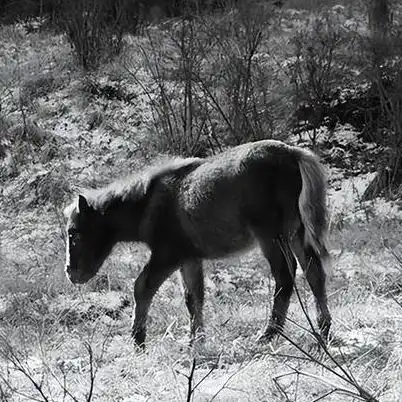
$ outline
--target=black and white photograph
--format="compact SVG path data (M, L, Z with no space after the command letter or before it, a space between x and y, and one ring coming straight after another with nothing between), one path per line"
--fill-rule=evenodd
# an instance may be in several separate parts
M402 402L402 2L398 0L0 0L0 402Z

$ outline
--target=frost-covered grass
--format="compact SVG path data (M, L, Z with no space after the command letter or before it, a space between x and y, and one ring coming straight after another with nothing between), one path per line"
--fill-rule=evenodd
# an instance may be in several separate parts
M120 274L116 265L109 272L110 281L126 286L125 290L105 290L94 292L90 285L58 295L36 295L20 292L2 299L1 315L5 324L2 330L2 356L7 363L9 385L16 390L12 400L18 400L17 391L30 395L37 395L26 375L16 370L8 344L18 356L18 362L37 382L41 381L44 393L59 401L65 388L79 400L83 400L90 390L90 351L95 372L94 400L154 401L161 400L186 400L188 379L194 357L196 362L193 386L207 375L194 392L196 401L212 400L227 401L283 400L285 393L290 400L310 401L336 388L353 391L353 387L313 361L315 359L335 369L334 363L318 347L313 337L294 323L309 328L296 297L292 301L285 335L312 356L306 359L296 347L284 339L278 339L269 347L256 344L258 331L266 324L271 306L273 286L267 272L267 265L259 253L251 252L243 256L207 263L206 341L192 349L188 347L188 317L182 298L180 282L175 275L165 283L155 298L150 314L147 348L145 352L136 350L129 336L130 327L132 274L115 279ZM379 396L381 401L398 401L400 397L401 329L401 308L398 304L401 280L400 266L384 246L374 247L370 231L354 244L349 239L361 231L360 225L354 224L334 235L334 240L343 243L342 253L336 257L332 277L329 283L329 303L334 320L329 352L355 379L363 388ZM296 283L310 315L314 317L313 300L301 274ZM324 400L337 401L359 400L335 392ZM374 231L384 230L385 221L380 225L381 218L376 217L369 226ZM119 255L114 255L109 263L114 265ZM389 225L395 235L399 229ZM144 259L146 250L140 250ZM2 375L6 373L4 363Z
M135 348L130 337L133 280L148 257L147 248L123 244L116 249L99 275L106 281L77 288L65 283L61 274L62 254L57 257L50 277L35 281L35 273L44 269L20 256L20 263L32 266L25 287L20 289L17 281L12 282L12 273L1 268L11 287L3 293L0 305L2 324L0 344L2 386L10 401L23 400L21 394L44 400L34 388L30 379L34 379L49 400L61 400L67 391L66 400L87 400L91 387L91 371L94 375L93 400L106 401L168 401L187 400L189 375L195 358L193 388L201 381L194 391L194 401L283 401L313 401L333 390L338 390L323 400L344 401L360 400L346 395L346 390L356 393L356 389L313 360L335 369L335 363L318 348L316 340L299 326L309 327L297 298L293 296L285 334L311 356L306 358L299 349L284 339L277 339L270 347L256 344L259 330L267 323L273 295L273 284L268 272L268 266L259 252L253 251L244 255L207 263L206 340L191 350L188 346L188 315L184 305L180 282L176 274L164 284L155 299L150 312L147 348L145 352ZM331 200L339 199L341 221L333 222L331 241L334 263L328 286L330 307L334 320L331 340L328 349L332 357L365 389L384 401L399 401L401 396L401 314L400 297L402 282L401 265L397 260L402 229L396 208L390 204L372 205L370 214L358 213L366 207L349 196L349 186L342 186L331 194ZM315 317L313 299L303 277L300 273L296 282L303 302L312 318ZM38 285L45 281L59 285L52 289L44 289ZM6 246L2 250L5 255L17 253ZM22 274L20 265L14 272L16 278ZM45 252L38 251L34 254L40 260ZM17 240L8 235L9 245ZM44 234L51 231L43 225ZM41 236L39 231L33 234L34 238Z
M148 133L152 119L147 96L116 62L104 66L90 77L84 77L75 65L71 50L62 38L43 33L27 35L18 27L1 27L0 66L2 114L6 136L0 138L0 145L5 147L6 157L0 161L0 399L7 401L37 400L62 401L187 401L189 377L195 360L193 387L195 401L313 401L358 401L356 388L337 375L345 376L332 358L364 389L385 402L401 401L402 397L401 303L402 263L400 212L396 204L379 200L363 203L360 199L372 175L360 159L366 152L376 152L359 141L350 127L338 127L331 137L324 131L317 139L323 148L330 139L338 142L322 153L331 161L342 159L342 167L330 165L329 205L331 213L331 247L334 263L328 283L329 305L334 321L327 356L310 333L308 321L296 296L292 298L285 335L291 339L278 338L269 346L255 343L259 332L266 324L271 310L274 285L266 262L258 251L222 260L206 262L207 290L205 311L206 341L189 349L188 315L184 303L180 281L175 274L160 289L151 308L146 351L136 350L130 338L133 281L148 258L148 249L137 245L119 245L104 265L97 279L82 287L74 287L66 281L63 271L64 247L62 209L80 187L99 185L132 172L149 158L147 146L154 140ZM112 85L134 96L130 102L93 96L89 81L99 86ZM296 281L301 300L314 322L314 301L303 276L300 272ZM37 128L29 130L30 136L21 136L22 114ZM139 79L147 80L144 70L138 70ZM356 164L364 173L357 175ZM52 153L45 147L53 143ZM27 98L20 102L20 92Z

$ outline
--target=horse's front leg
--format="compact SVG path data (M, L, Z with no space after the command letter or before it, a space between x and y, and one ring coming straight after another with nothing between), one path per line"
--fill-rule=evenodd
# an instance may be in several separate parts
M146 336L146 324L149 308L154 295L165 280L175 271L176 267L175 265L159 259L153 258L152 255L150 260L146 265L138 277L135 282L134 291L135 307L133 316L132 335L137 345L143 347Z
M185 302L190 315L191 324L190 328L191 334L190 345L194 342L197 337L203 336L202 332L203 330L203 314L204 292L204 279L202 265L202 261L197 259L185 262L180 269L185 290Z

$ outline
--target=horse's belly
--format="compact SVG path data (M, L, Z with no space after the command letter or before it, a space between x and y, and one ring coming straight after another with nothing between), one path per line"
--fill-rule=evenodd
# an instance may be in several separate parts
M227 256L227 255L241 251L250 247L254 244L254 238L252 234L243 229L241 229L225 226L218 226L214 228L198 226L194 228L194 232L190 239L196 248L204 258L215 258Z

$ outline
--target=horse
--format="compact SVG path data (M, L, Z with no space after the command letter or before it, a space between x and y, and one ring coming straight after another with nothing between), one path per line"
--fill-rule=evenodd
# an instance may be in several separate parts
M274 301L270 319L259 340L265 342L271 341L275 335L282 333L294 285L297 259L304 272L315 299L318 325L322 338L327 339L331 324L331 316L327 305L325 265L330 258L326 242L328 227L328 215L326 205L326 176L324 168L315 154L308 150L273 140L262 140L233 147L219 154L205 158L173 158L163 164L149 167L122 181L113 182L109 186L81 194L66 208L67 228L66 260L65 269L68 279L75 284L82 284L94 277L117 242L141 242L146 244L151 252L149 260L135 281L134 290L135 307L133 313L132 335L137 345L144 345L148 311L154 295L165 280L176 270L180 270L184 286L185 302L190 315L191 343L203 330L204 275L202 264L203 259L221 258L258 245L269 263L275 282Z

